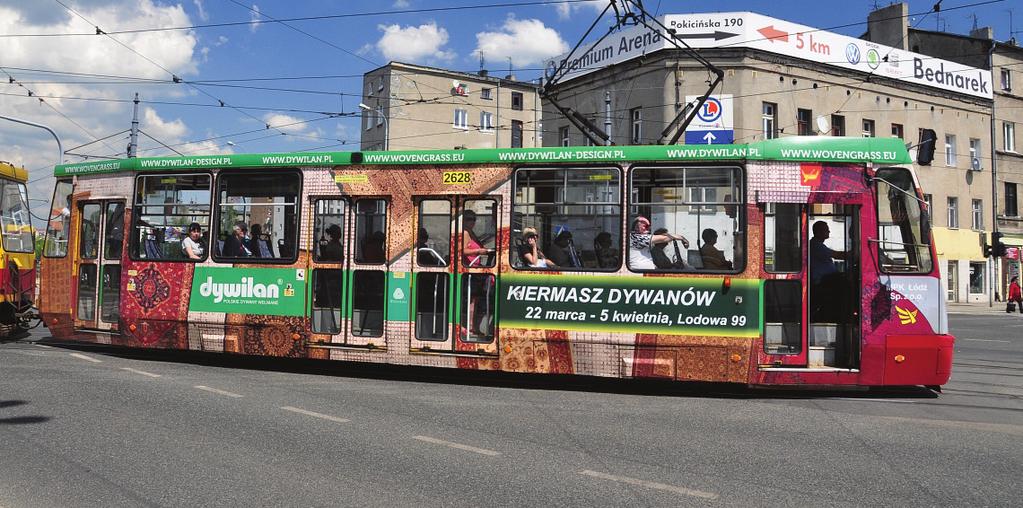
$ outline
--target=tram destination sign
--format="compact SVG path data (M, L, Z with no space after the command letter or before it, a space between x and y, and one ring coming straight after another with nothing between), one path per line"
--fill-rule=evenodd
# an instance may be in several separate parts
M723 278L639 277L508 274L501 278L501 326L513 328L567 330L592 332L639 333L674 335L701 335L735 337L757 337L760 332L761 281L756 279L732 279L727 287Z
M195 266L189 303L189 311L292 316L303 316L306 279L304 269L217 267Z

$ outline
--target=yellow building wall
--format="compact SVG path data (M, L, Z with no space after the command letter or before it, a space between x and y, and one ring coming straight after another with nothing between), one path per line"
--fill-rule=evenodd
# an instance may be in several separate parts
M937 255L941 258L953 260L985 261L979 238L980 232L969 229L955 229L936 227L932 229Z

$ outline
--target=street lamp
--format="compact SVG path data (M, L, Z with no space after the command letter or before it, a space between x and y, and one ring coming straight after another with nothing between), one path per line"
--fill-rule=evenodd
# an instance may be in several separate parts
M375 110L380 116L383 120L384 124L384 135L383 150L386 151L388 150L388 133L389 129L388 120L382 109L378 106L376 110ZM368 111L374 111L374 109L365 104L360 102L358 105L359 108Z
M56 140L58 148L58 155L57 164L61 164L63 161L63 154L62 145L59 137L52 129L47 126L24 120L2 115L0 115L0 119L2 119L14 122L43 129L49 132Z

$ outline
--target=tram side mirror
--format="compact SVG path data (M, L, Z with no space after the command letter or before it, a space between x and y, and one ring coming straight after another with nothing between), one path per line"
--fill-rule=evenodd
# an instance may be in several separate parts
M930 165L934 158L934 154L936 145L936 132L932 129L920 129L920 136L916 160L919 165Z

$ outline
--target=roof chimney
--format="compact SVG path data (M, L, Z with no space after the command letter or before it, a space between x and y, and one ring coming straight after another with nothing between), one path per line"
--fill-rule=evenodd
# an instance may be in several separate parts
M868 28L865 38L870 41L880 44L906 50L908 42L908 3L897 3L871 12L868 16Z
M989 40L993 39L993 28L989 27L982 27L970 30L970 37L975 38Z
M479 76L483 77L487 77L488 75L488 71L485 69L480 69L478 73Z
M509 74L505 76L505 79L510 81L514 81L516 80L516 76L513 74Z

